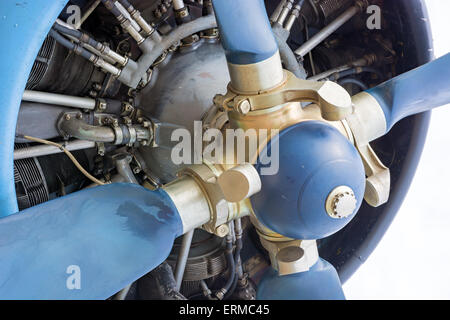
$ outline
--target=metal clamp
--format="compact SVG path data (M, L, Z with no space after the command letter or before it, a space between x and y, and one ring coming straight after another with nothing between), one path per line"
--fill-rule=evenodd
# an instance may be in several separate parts
M330 81L322 81L322 82L303 80L298 78L290 72L285 70L285 80L277 87L264 92L260 92L250 95L245 95L235 91L231 86L228 86L228 92L223 96L216 96L214 101L218 106L228 110L234 110L244 114L250 111L265 109L291 102L312 102L317 104L320 108L322 117L326 120L333 121L337 121L343 119L352 113L352 103L351 98L347 91L339 85Z
M204 230L222 237L228 233L227 223L236 217L229 213L234 212L234 204L248 198L261 190L261 181L255 168L249 164L243 164L223 172L216 168L214 165L203 164L201 165L192 165L181 170L178 174L180 176L188 176L194 179L205 195L210 209L210 220L202 226ZM248 188L235 188L236 185L243 185Z

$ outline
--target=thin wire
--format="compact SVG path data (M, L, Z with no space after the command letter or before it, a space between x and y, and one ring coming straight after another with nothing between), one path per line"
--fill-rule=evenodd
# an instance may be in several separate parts
M30 136L24 135L23 137L28 140L39 143L53 146L58 148L63 152L65 153L78 169L84 175L93 182L99 185L103 185L107 184L99 180L86 171L76 159L70 151L66 149L63 145L50 141Z

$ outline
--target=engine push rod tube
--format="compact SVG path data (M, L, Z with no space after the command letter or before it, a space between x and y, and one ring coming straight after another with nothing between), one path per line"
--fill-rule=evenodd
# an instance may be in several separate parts
M183 277L188 257L193 237L194 233L194 229L186 233L183 237L182 242L179 254L176 265L175 272L176 290L179 291L181 287Z
M119 174L124 180L125 182L135 184L139 184L130 167L129 161L130 159L129 155L125 154L120 154L116 156L115 161L116 168ZM131 287L133 282L125 287L114 296L114 300L125 300Z
M22 97L22 101L26 101L31 102L48 104L62 106L77 108L83 109L92 110L96 109L97 103L95 99L84 97L79 97L60 94L50 93L38 91L29 90L25 90Z
M38 146L33 146L20 149L14 150L14 160L18 160L36 157L45 156L53 154L61 153L63 151L55 146L47 145L36 145ZM74 140L69 142L63 143L58 143L62 145L69 151L73 151L86 149L93 148L97 145L92 141L80 140Z
M321 30L316 34L297 49L295 50L295 54L303 58L305 56L338 29L358 13L361 13L367 4L365 0L363 1L358 0L356 3L345 11L333 21Z

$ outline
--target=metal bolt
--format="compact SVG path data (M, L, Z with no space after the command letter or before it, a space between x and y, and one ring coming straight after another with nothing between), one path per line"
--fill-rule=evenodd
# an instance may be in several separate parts
M135 167L133 170L134 173L137 174L141 172L141 169L139 167Z
M70 114L66 114L64 118L66 119L64 120L68 120L67 121L71 119L71 118Z
M224 224L223 224L219 226L215 229L215 234L220 237L224 237L229 233L229 229L228 225Z
M107 105L106 101L102 99L98 99L97 103L97 107L98 111L102 111L106 110L107 106Z
M250 102L247 100L243 100L239 102L237 106L237 111L242 114L245 115L250 112L251 108Z

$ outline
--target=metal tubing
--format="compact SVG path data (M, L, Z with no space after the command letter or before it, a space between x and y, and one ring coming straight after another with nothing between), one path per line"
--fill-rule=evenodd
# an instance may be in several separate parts
M120 4L122 4L131 16L138 24L147 35L151 35L155 29L145 21L146 20L142 17L140 12L134 8L132 4L127 1L129 0L119 0Z
M155 29L150 25L147 22L141 15L141 14L138 10L133 7L131 3L126 0L118 0L121 5L127 10L130 15L137 23L147 35L149 35L153 33Z
M293 4L293 0L288 0L285 4L276 22L281 25L283 25L288 15L292 8Z
M94 110L96 107L96 100L91 98L71 96L67 95L51 93L36 91L29 90L25 90L22 97L22 101L26 101L40 103L56 105L83 109Z
M301 8L301 5L298 5L298 4L294 6L294 8L289 16L287 21L284 27L286 30L290 31L294 23L299 16Z
M230 273L228 278L227 281L223 287L216 292L216 297L220 300L222 300L230 289L233 283L235 275L236 275L236 268L235 261L233 253L233 245L232 236L230 232L226 237L226 248L225 252L227 259L227 261L228 269ZM228 224L230 225L233 223L231 222ZM229 228L231 229L231 225Z
M128 32L133 39L135 39L138 44L141 44L145 39L139 33L137 29L133 26L133 22L138 26L136 22L130 17L131 19L126 18L127 14L129 16L128 12L119 4L122 8L126 11L123 13L119 10L119 6L115 5L119 3L117 3L110 0L102 0L102 2L108 10L112 11L111 12L117 19L120 23L123 29Z
M111 128L106 126L98 126L90 125L80 119L74 118L62 121L60 124L60 129L66 134L72 137L84 140L99 142L106 142L113 143L116 139L115 131Z
M178 257L175 272L176 290L179 291L181 287L183 277L191 245L194 232L194 229L184 235L182 241L181 248Z
M239 218L234 221L235 228L236 242L235 260L236 266L236 271L238 275L239 280L243 277L244 273L241 259L240 255L242 247L242 236L243 232L241 218Z
M129 163L130 157L126 154L120 154L115 158L115 162L116 168L119 174L124 180L126 182L135 184L139 184L130 167ZM125 300L126 297L133 283L131 283L125 287L114 296L114 300Z
M23 159L43 156L60 153L63 151L55 146L45 145L38 145L36 146L28 147L20 149L14 150L14 160L18 160ZM59 143L64 146L69 151L73 151L85 149L94 148L96 144L92 141L82 140L76 140L64 143L65 142Z
M132 26L135 30L139 32L141 31L141 27L140 26L131 16L127 10L121 3L116 0L114 3L115 5L125 18L129 20Z
M307 80L316 81L318 81L327 78L333 74L348 70L352 68L351 64L346 64L326 71L324 72L308 78Z
M110 73L117 77L118 77L122 71L109 63L105 62L101 57L87 50L83 47L81 43L74 43L70 41L59 33L54 29L51 29L49 33L58 43L62 45L68 49L90 61L96 66L101 68L105 71Z
M150 36L142 45L142 50L144 51L144 55L138 60L137 64L132 64L128 63L126 67L122 71L118 79L121 82L133 88L136 88L141 80L146 74L146 72L163 53L175 43L195 33L205 30L217 27L214 15L208 15L184 24L182 26L178 27L158 41L152 40ZM157 34L155 31L152 36Z
M327 38L349 20L358 13L361 12L361 7L357 5L351 7L339 16L336 19L321 30L310 39L297 49L295 50L295 54L301 57L303 57L307 54L323 41Z
M135 184L139 184L133 172L130 167L130 156L126 154L121 154L117 156L116 155L115 162L116 168L118 172L125 180L127 182Z
M90 15L98 6L100 4L101 0L96 0L85 12L79 22L76 23L74 27L76 28L74 29L80 29L81 26L84 22Z
M118 54L107 46L97 41L88 35L82 32L72 28L68 25L59 19L57 19L55 25L54 23L53 28L67 36L71 36L73 37L83 44L88 45L88 49L90 47L101 54L106 56L110 58L115 62L120 63L123 67L127 62L127 58L124 57Z
M99 57L92 53L88 51L83 47L77 43L74 43L69 40L53 29L49 30L49 35L54 38L57 42L71 51L75 52L78 56L79 55L92 62L94 62L99 59Z
M285 3L286 5L287 0L281 0L277 7L276 8L273 12L270 18L270 22L272 23L276 22L281 13L282 9L283 10Z

